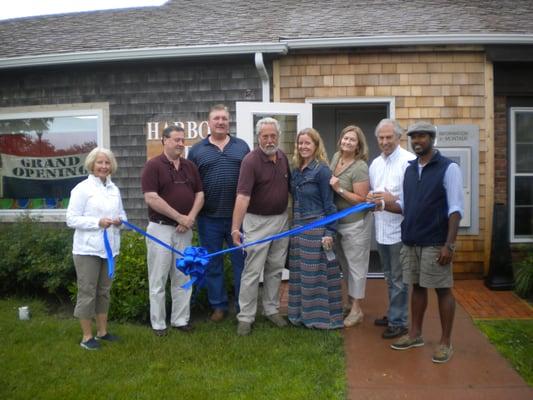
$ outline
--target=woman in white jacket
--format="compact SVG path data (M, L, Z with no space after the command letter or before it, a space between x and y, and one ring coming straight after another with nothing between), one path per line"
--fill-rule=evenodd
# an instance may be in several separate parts
M119 226L126 217L118 187L112 182L110 177L117 170L117 164L113 153L108 149L97 147L90 152L85 161L85 167L90 173L87 179L76 185L72 191L66 216L68 226L75 229L73 241L73 256L77 277L78 292L74 316L79 318L83 335L80 346L88 350L96 350L100 347L99 340L116 341L118 337L109 333L107 329L107 317L112 279L108 276L107 265L107 257L104 244L103 235L104 230L108 228L108 237L114 258L118 255L120 246L120 231ZM96 337L92 332L92 318L96 319Z

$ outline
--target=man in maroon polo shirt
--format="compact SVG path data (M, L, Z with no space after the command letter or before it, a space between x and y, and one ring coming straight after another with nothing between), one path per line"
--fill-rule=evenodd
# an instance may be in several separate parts
M236 245L241 245L241 223L245 241L250 242L283 232L288 229L288 216L287 212L290 172L287 157L278 147L280 133L279 124L275 119L267 117L257 121L256 131L259 147L248 154L242 161L237 190L237 194L232 221L232 239ZM237 334L242 336L249 334L256 315L259 280L263 271L263 308L265 316L279 328L288 324L279 313L279 290L288 247L288 237L278 240L249 247L241 280Z
M180 251L191 245L192 229L197 215L204 203L204 195L199 173L194 163L182 157L184 149L185 134L182 127L170 126L163 130L163 153L147 162L142 173L141 183L145 201L148 206L149 221L147 232ZM167 334L165 299L165 287L170 274L171 286L172 308L170 322L171 326L183 332L188 332L193 329L189 323L191 291L180 288L189 279L175 268L176 254L147 239L147 259L148 269L151 325L156 336L163 336Z

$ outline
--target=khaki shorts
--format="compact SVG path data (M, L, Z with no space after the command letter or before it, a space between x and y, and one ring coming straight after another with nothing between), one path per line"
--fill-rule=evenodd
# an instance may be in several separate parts
M453 274L452 263L444 265L440 265L437 260L440 254L441 246L409 246L403 245L400 252L400 257L403 273L403 282L407 284L419 284L419 286L427 288L449 288L453 287Z

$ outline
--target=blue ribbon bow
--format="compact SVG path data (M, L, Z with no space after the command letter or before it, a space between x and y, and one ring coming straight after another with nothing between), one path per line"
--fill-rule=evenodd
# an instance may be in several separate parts
M185 249L183 258L176 260L176 268L184 274L189 276L192 278L181 287L188 290L196 281L200 287L201 287L206 274L207 266L209 262L208 257L207 250L201 247L190 246Z

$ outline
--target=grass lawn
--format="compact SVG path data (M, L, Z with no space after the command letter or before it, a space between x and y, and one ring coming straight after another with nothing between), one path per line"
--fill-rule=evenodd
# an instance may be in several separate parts
M196 329L191 335L173 331L166 337L156 337L148 326L110 323L110 331L123 337L120 343L104 343L102 350L90 352L79 347L81 333L77 319L48 314L44 305L38 301L25 301L18 299L2 299L0 303L0 399L229 399L345 399L345 366L342 335L338 332L328 332L295 328L277 329L262 317L258 319L250 336L238 338L234 319L218 324L202 320L195 324ZM22 305L29 305L32 313L31 321L19 321L17 308Z
M488 338L501 354L509 360L517 371L531 387L533 384L533 320L477 320L475 322L478 327Z

